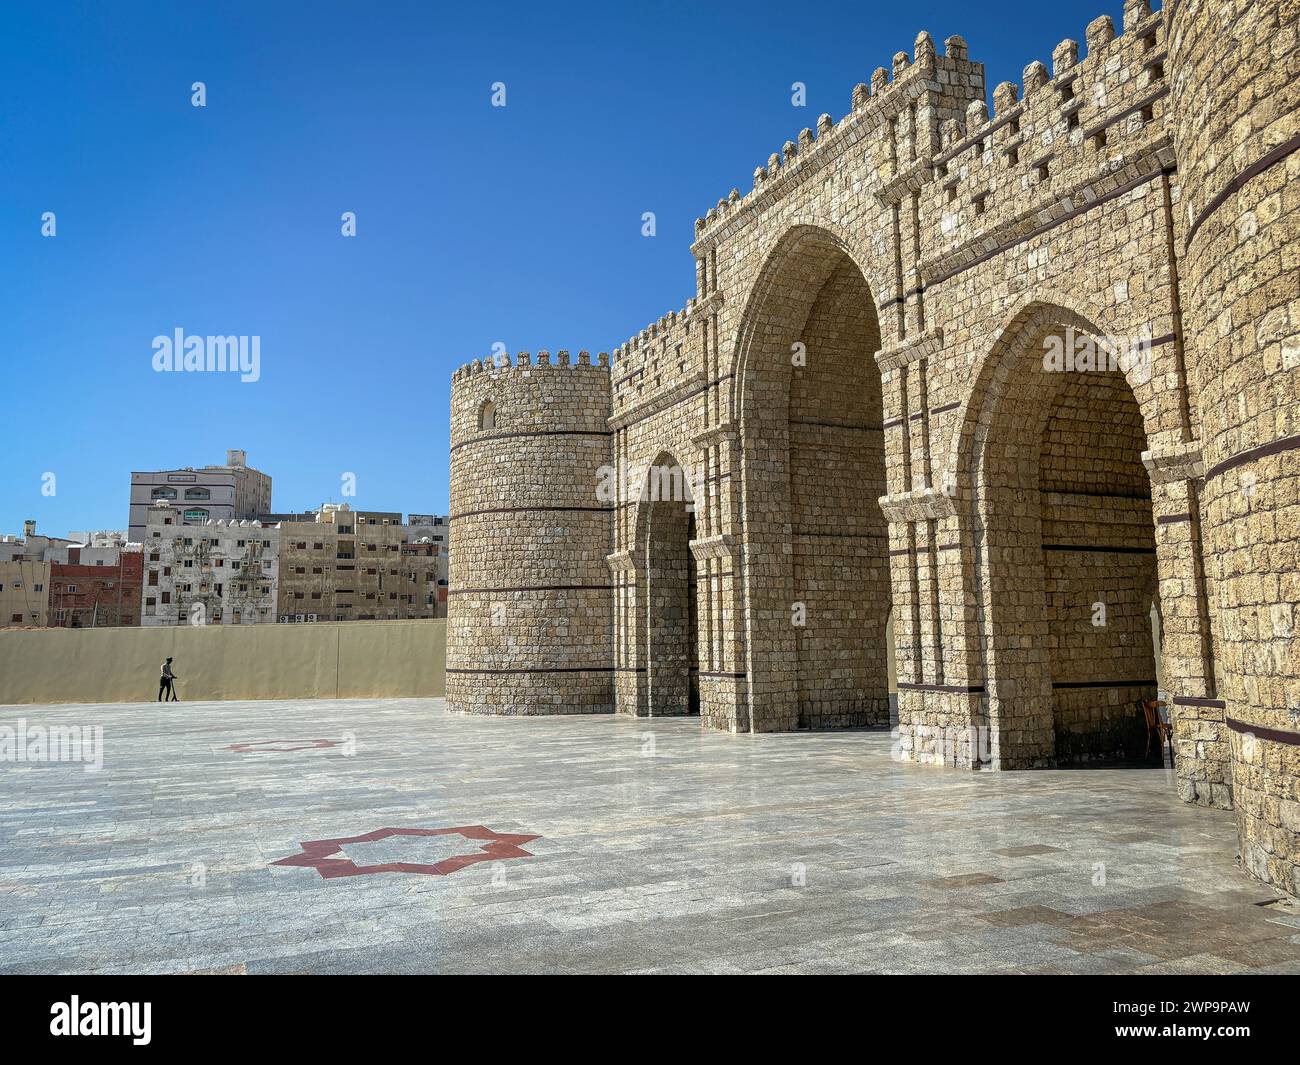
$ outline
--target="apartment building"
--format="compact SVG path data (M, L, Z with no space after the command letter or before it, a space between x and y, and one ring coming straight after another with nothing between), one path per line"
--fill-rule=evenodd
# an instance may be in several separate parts
M50 563L37 559L19 557L0 560L0 627L45 627L49 620Z
M276 613L280 623L300 622L445 617L446 575L446 550L430 540L412 543L401 512L353 511L349 504L326 504L309 520L282 521L279 525L281 552Z
M0 561L30 560L45 561L55 552L68 547L79 545L77 540L66 538L37 535L37 523L31 519L24 521L24 533L22 537L6 534L0 537Z
M57 552L66 560L49 558L49 624L55 627L86 628L139 625L142 607L143 557L139 544L130 546L66 547Z
M163 502L175 505L184 524L199 525L212 521L252 520L271 510L272 481L270 476L248 466L246 451L230 449L225 466L188 467L163 471L131 472L128 539L137 542L145 541L149 512L154 503Z
M187 624L249 624L274 622L279 564L280 530L255 520L210 520L201 524L186 522L181 509L162 499L149 508L143 545L144 559L141 624L147 626Z

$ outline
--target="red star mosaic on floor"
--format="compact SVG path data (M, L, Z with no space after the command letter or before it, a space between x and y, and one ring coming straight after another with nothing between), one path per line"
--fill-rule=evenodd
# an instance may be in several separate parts
M301 750L321 749L339 746L341 741L324 739L308 740L293 740L281 739L277 740L251 741L233 744L219 749L239 753L282 753Z
M520 845L539 839L540 835L499 833L484 826L465 826L450 828L382 828L368 834L344 838L300 842L302 854L275 861L271 865L310 867L316 869L322 878L328 878L389 872L412 873L430 875L447 875L475 863L534 856ZM434 836L455 834L482 844L479 851L450 857L434 864L398 862L360 867L340 852L345 845L379 841L394 836Z

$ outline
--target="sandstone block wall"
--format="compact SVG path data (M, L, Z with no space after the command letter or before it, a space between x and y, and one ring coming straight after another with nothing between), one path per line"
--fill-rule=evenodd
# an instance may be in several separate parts
M448 705L452 710L501 714L613 712L611 587L606 559L611 546L611 506L598 496L603 468L609 465L609 359L560 351L553 362L547 351L472 365L457 373L452 387L452 456L448 612Z
M1296 813L1300 792L1300 644L1296 629L1300 621L1300 257L1296 251L1300 220L1300 15L1294 3L1176 1L1168 5L1174 109L1173 129L1183 191L1180 215L1187 290L1187 318L1204 426L1199 510L1209 543L1209 576L1216 607L1221 684L1214 706L1198 706L1197 713L1218 710L1222 722L1210 742L1221 748L1223 727L1230 733L1232 793L1240 827L1243 863L1256 875L1300 896L1300 836Z
M987 98L983 68L955 35L937 46L927 33L853 90L843 119L822 115L755 169L751 191L732 190L695 223L695 296L613 350L608 374L575 403L534 407L543 425L581 423L592 444L548 477L580 496L593 462L609 461L635 485L645 468L663 463L688 471L694 530L632 490L583 528L607 531L608 615L593 600L576 642L529 623L496 638L467 600L455 656L465 669L534 661L592 668L608 645L614 704L621 713L656 713L653 694L694 675L706 726L749 732L881 723L890 650L897 672L900 750L911 760L988 769L1145 755L1147 735L1135 701L1153 696L1158 674L1170 693L1180 795L1191 802L1238 807L1246 865L1273 884L1296 891L1294 744L1300 735L1297 376L1300 371L1297 236L1297 22L1292 4L1171 0L1165 11L1127 0L1121 28L1101 16ZM488 393L483 369L457 375L452 490L529 506L541 481L492 480L462 441L475 437L466 412ZM529 712L573 709L561 684L486 671L460 689L460 701ZM489 553L477 544L535 533L512 513L463 523L467 564L481 574ZM655 650L685 609L694 627L694 655ZM567 539L550 579L598 568ZM664 574L680 574L683 536L695 566L691 603ZM519 384L517 418L538 401L521 378ZM1158 650L1148 621L1154 607L1161 621Z

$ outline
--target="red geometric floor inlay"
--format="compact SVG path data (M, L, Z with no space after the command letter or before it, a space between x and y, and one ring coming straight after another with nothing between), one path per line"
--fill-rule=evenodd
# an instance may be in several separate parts
M361 836L301 842L302 854L275 861L271 865L311 867L316 869L322 878L328 878L389 872L446 875L479 862L534 856L519 845L541 838L537 835L499 833L484 826L465 826L452 828L429 829L421 828L384 828ZM470 841L481 841L485 843L478 852L453 856L433 864L394 862L368 866L358 866L345 855L339 856L343 845L373 842L396 836L434 836L458 834Z
M329 748L339 746L341 741L325 739L307 740L292 740L285 739L241 742L218 749L240 753L281 753L302 750Z

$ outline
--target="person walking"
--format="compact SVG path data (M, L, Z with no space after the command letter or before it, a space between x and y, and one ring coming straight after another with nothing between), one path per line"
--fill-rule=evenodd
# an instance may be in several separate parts
M178 701L174 685L177 678L172 669L172 658L168 657L161 667L160 683L158 701ZM164 699L165 694L170 694L170 700Z

